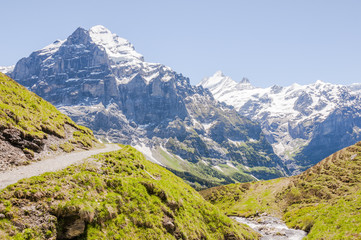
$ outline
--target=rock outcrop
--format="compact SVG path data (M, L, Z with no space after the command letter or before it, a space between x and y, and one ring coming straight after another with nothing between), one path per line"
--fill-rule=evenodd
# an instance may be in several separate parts
M210 164L208 168L221 164L232 163L241 166L235 172L242 172L242 169L252 172L252 167L265 167L273 169L271 176L284 176L287 171L264 137L259 125L254 123L238 114L233 108L217 102L209 91L202 87L192 86L188 78L163 65L145 62L143 56L136 52L128 41L117 36L102 26L96 26L88 30L79 28L64 41L57 41L19 61L11 74L17 81L52 103L78 123L91 128L100 139L146 147L150 160L158 158L153 156L154 150L158 149L163 157L163 165L171 166L164 154L172 158L188 160L195 165L202 161ZM262 171L269 173L266 169L259 172L259 168L255 174L259 178L263 178ZM217 174L225 175L221 171Z
M26 164L33 160L37 160L63 150L70 151L77 149L88 149L92 147L96 140L90 130L81 126L76 125L70 118L61 113L53 106L25 88L4 74L0 73L0 100L1 104L0 113L0 171L6 170L14 166Z

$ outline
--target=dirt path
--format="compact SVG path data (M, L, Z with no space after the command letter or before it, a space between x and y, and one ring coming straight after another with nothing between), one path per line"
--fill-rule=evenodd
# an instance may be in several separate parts
M101 153L115 151L121 149L118 145L114 144L106 144L105 148L97 149L86 151L76 152L62 155L47 159L24 166L20 166L8 171L0 172L0 190L11 184L15 183L19 180L24 178L28 178L34 176L39 175L46 172L51 172L59 170L65 168L70 165L81 161L93 155Z

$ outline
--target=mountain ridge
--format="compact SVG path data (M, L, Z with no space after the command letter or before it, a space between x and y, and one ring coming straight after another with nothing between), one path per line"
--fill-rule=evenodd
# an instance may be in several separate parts
M128 144L139 147L149 159L171 168L176 172L187 172L188 180L201 179L203 183L209 181L211 185L239 181L249 181L256 178L270 178L288 175L288 170L274 153L257 124L240 115L231 107L217 102L208 90L198 86L192 86L188 78L161 64L145 62L143 56L137 53L128 41L117 36L102 26L96 26L88 30L79 27L65 41L58 41L41 50L33 52L29 57L21 59L10 74L20 83L52 103L76 121L93 129L98 138ZM236 167L231 169L227 163L232 164Z
M351 130L350 139L361 140L361 135L357 129L361 126L358 113L360 98L357 85L353 87L332 84L323 82L319 80L312 84L304 85L295 84L286 87L274 86L266 88L237 88L234 84L227 87L217 87L217 83L223 82L225 78L232 79L224 76L220 77L217 72L211 77L213 85L208 85L206 81L199 84L210 89L216 99L220 101L235 107L242 115L246 116L262 125L262 129L277 155L281 157L295 173L299 172L306 167L310 166L323 158L345 146L355 143L355 140L349 141L342 143L335 138L334 141L327 146L330 150L324 148L320 149L328 152L324 154L317 154L313 155L312 151L307 149L308 145L318 141L319 145L326 135L325 132L333 132L337 135L345 134ZM354 113L344 127L337 129L334 125L332 128L327 122L337 121L331 119L341 109L348 110ZM307 163L302 163L302 159L312 159ZM294 163L296 162L302 166L300 169Z

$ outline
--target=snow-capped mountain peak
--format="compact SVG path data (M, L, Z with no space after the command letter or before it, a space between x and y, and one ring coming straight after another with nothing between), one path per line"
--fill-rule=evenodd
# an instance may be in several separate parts
M206 88L212 89L212 92L215 96L215 98L217 94L222 92L222 89L230 89L234 88L237 84L233 79L229 77L224 75L222 71L217 71L215 74L210 77L206 77L197 85L200 85Z
M219 70L215 72L213 76L218 77L225 77L224 73L220 70Z
M97 25L89 29L89 34L93 42L103 47L111 60L112 60L116 63L132 61L144 61L143 56L135 51L134 47L129 41L114 34L108 29L101 25Z
M55 53L65 41L66 40L57 40L55 41L51 44L47 45L47 46L40 50L38 51L40 52L39 55L46 55Z
M244 77L240 82L240 83L245 84L250 84L250 82L248 78Z
M346 87L350 90L350 91L356 94L357 94L361 95L361 83L355 83L353 84L352 84Z
M76 46L85 45L91 42L103 48L106 53L111 61L115 64L129 62L134 62L139 63L145 61L142 55L135 51L134 47L129 41L114 34L108 29L101 25L97 25L87 30L81 27L77 28L66 40L57 40L51 44L38 51L40 55L51 55L58 51L60 47L64 44Z
M217 71L215 74L210 77L207 77L202 80L198 85L211 89L212 93L215 97L215 98L219 98L220 97L227 92L232 89L245 90L255 89L255 87L251 85L249 79L245 77L239 82L234 81L231 77L227 76L221 71Z
M13 65L9 66L0 66L0 72L4 73L5 74L9 74L7 73L12 72L15 66L16 65Z
M236 84L227 77L218 73L204 80L199 84L209 89L217 100L224 102L235 107L241 114L261 123L267 136L273 144L274 150L278 155L287 158L287 154L292 154L308 143L312 137L313 127L322 122L332 114L334 110L338 108L352 106L353 102L353 94L359 93L361 88L357 85L353 85L348 87L324 82L320 80L307 85L302 85L295 83L287 87L274 86L266 88L256 88L251 85L248 79L245 78L240 82ZM232 84L224 84L229 82Z
M254 89L255 87L251 85L251 84L248 78L244 77L236 86L237 89L241 90L250 89Z
M317 80L315 83L316 85L319 84L317 85L324 84L326 83L321 80Z

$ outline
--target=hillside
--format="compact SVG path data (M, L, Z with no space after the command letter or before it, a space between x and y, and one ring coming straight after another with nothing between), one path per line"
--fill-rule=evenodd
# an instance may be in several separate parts
M225 184L285 176L290 173L276 154L262 132L260 125L239 114L234 108L217 102L208 90L190 84L190 79L164 65L145 61L143 56L137 52L129 41L118 36L103 26L98 25L88 29L78 28L64 40L58 40L42 49L33 52L27 57L20 59L9 73L15 80L51 103L77 123L88 127L93 130L97 138L134 146L145 154L147 159L165 166L197 188L203 188Z
M87 128L77 125L68 117L58 111L55 107L38 96L17 83L6 75L0 73L0 166L0 170L5 170L13 166L27 164L31 161L36 160L40 160L45 157L61 152L69 152L78 149L90 149L97 141L94 137L92 131Z
M130 146L123 146L122 150L115 152L96 155L93 159L78 165L69 167L64 170L22 180L0 192L0 239L257 239L257 234L242 225L236 223L221 213L216 207L205 201L198 193L179 178L163 168L146 160L143 155Z
M264 212L274 216L282 217L288 226L305 230L309 233L306 239L361 239L361 143L360 141L357 144L343 149L331 155L303 173L297 176L253 183L234 184L220 187L213 188L200 192L206 199L217 206L228 215L250 216L254 216Z

